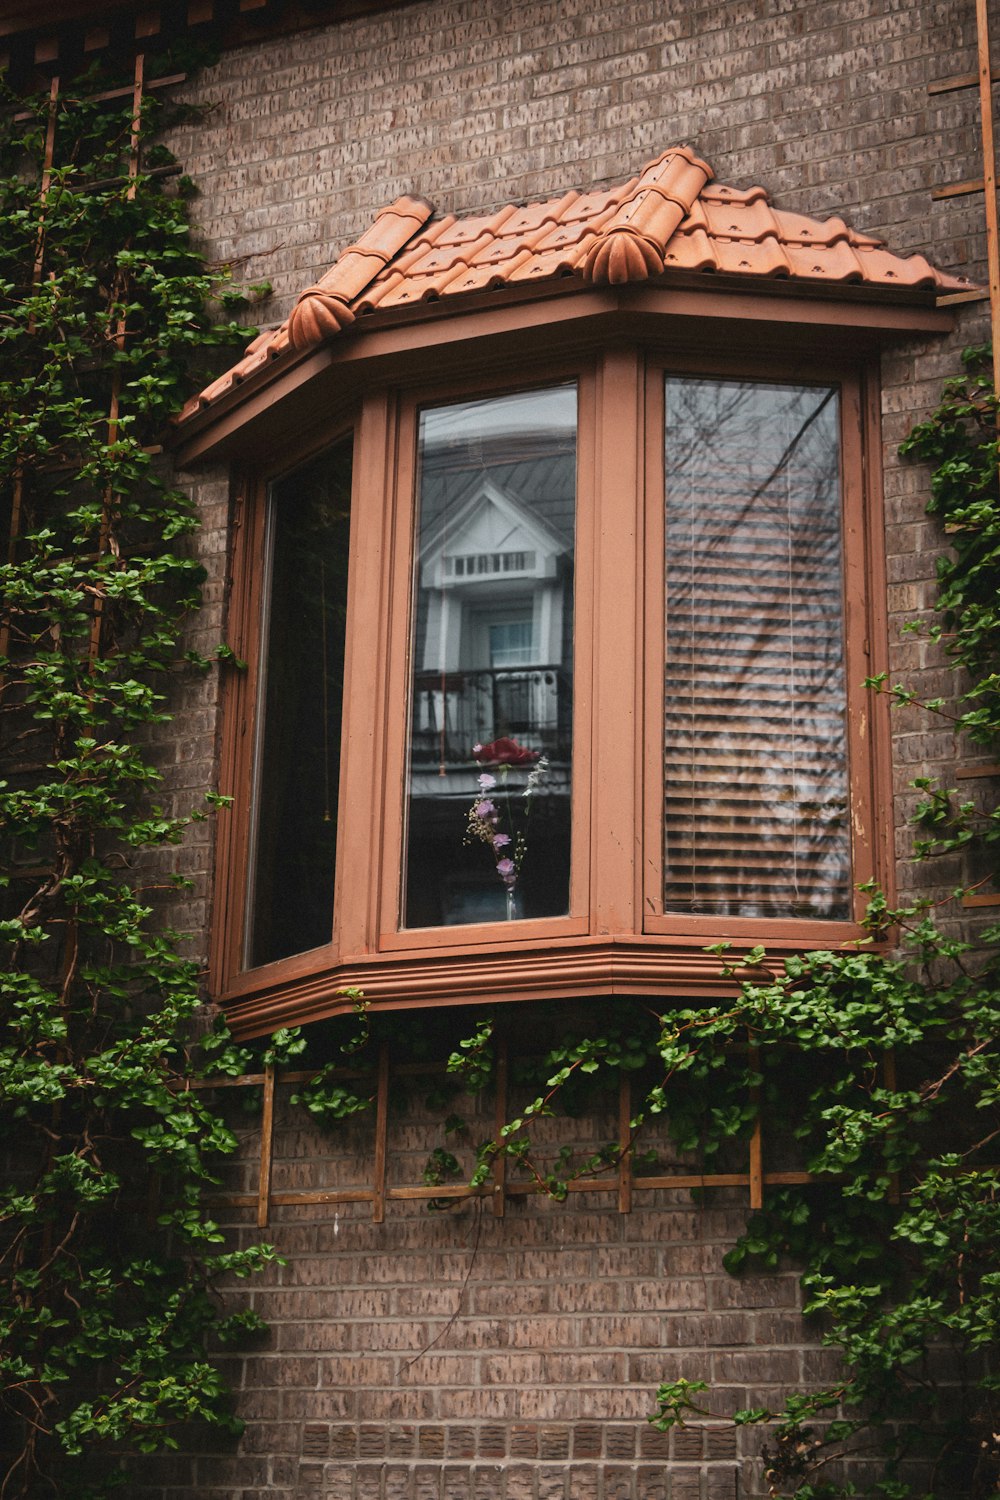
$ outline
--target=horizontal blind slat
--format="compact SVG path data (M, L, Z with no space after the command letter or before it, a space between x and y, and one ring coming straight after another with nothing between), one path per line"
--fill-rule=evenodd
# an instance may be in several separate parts
M835 390L762 383L668 378L666 387L665 748L663 771L665 907L747 915L847 915L849 888L837 401Z

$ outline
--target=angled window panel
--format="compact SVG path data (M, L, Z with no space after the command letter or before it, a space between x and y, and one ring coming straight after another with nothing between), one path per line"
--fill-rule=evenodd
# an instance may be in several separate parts
M263 636L258 693L259 712L255 762L244 964L251 969L330 943L332 934L342 727L353 438L348 438L269 486Z
M665 506L665 628L663 806L664 910L745 917L847 919L851 908L842 578L838 397L835 388L669 377L666 383Z

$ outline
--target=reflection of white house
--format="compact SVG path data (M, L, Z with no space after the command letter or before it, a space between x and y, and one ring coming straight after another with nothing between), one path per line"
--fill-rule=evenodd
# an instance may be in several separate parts
M488 741L500 734L523 735L536 746L557 728L559 702L559 667L562 661L564 586L559 560L568 550L566 542L521 502L486 476L476 475L467 488L424 533L419 558L419 586L426 609L423 647L417 668L418 690L414 729L419 735L439 734L461 754L461 742Z

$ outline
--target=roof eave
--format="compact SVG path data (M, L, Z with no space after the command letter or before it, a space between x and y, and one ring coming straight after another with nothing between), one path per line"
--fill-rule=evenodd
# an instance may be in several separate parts
M936 304L944 289L938 286L893 288L863 283L834 283L796 278L671 271L653 280L597 289L576 273L543 283L509 284L499 288L362 312L348 328L304 351L288 348L176 425L167 440L182 466L213 456L261 415L262 403L290 400L321 371L339 365L376 360L396 348L411 350L458 341L455 331L459 324L468 336L485 338L539 324L539 310L548 305L560 327L605 315L639 313L652 321L645 335L655 337L655 321L699 317L775 325L847 328L879 344L920 334L943 334L954 326L954 313Z

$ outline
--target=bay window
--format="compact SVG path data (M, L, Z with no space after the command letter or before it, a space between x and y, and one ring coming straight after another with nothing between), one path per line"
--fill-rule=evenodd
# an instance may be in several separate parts
M474 366L462 379L427 390L409 368L399 383L372 382L330 410L328 436L314 424L246 475L234 565L234 645L249 667L231 680L226 711L226 789L236 802L220 857L224 910L215 985L244 1031L335 1012L352 985L376 1004L419 1005L599 994L719 995L731 984L706 948L719 942L781 954L857 940L863 900L856 887L878 874L879 726L861 683L879 664L878 484L864 458L873 411L870 370L832 361L804 372L800 362L672 353L638 338L554 359L548 372Z
M886 701L863 686L887 666L878 358L888 342L947 331L971 284L844 225L772 206L763 188L724 185L689 145L669 146L626 180L476 214L443 213L409 193L388 204L292 307L178 414L177 447L181 465L222 458L232 469L229 645L248 664L223 684L220 790L233 800L219 825L209 982L236 1032L249 1035L338 1013L359 989L376 1008L631 995L684 1003L732 994L741 957L763 946L768 958L864 941L865 886L876 880L892 900L893 829Z

